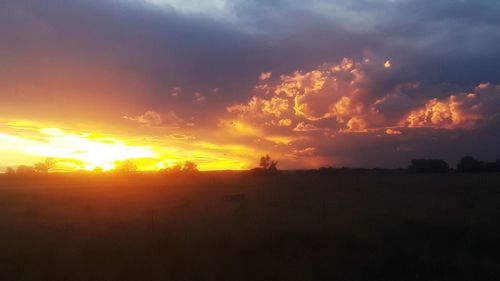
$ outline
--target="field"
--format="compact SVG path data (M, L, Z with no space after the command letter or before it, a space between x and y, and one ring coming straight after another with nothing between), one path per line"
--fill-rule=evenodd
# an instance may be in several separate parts
M176 177L152 174L122 176L54 175L27 177L0 177L0 280L103 280L342 280L500 280L500 174L419 174L306 175L284 174L274 177L260 177L228 172Z

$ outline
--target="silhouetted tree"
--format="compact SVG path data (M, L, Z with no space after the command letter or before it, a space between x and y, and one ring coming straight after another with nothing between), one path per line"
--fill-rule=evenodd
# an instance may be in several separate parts
M461 172L491 172L500 171L500 159L497 159L496 162L490 162L478 161L472 157L470 156L464 156L466 157L462 157L462 158L457 166L457 170Z
M182 164L177 164L173 166L163 169L159 172L162 172L166 174L174 174L178 175L185 174L191 174L196 173L198 172L197 165L195 162L191 161L186 161L181 165Z
M189 161L185 161L185 162L182 168L182 172L188 173L197 172L198 172L197 165L195 162Z
M176 164L176 165L169 167L165 168L160 171L168 174L178 174L182 172L182 165L180 164Z
M255 174L268 174L266 175L273 174L277 174L278 170L277 165L278 165L278 161L272 160L270 156L266 155L267 156L262 156L260 159L259 166L261 167L250 170Z
M449 171L449 167L448 163L443 160L437 159L414 159L409 166L408 169L410 172L421 173L444 173Z
M53 169L56 163L56 161L52 158L46 158L44 162L40 162L35 164L34 167L35 172L40 173L46 173Z
M463 172L474 172L479 171L479 163L476 159L471 156L465 156L463 157L462 157L458 165L457 166L457 170Z
M271 171L277 171L277 166L278 162L274 160L271 159L269 155L267 155L260 158L260 167L266 170Z
M116 172L127 173L133 172L137 171L137 167L135 163L131 160L129 159L119 163L118 164L115 169Z

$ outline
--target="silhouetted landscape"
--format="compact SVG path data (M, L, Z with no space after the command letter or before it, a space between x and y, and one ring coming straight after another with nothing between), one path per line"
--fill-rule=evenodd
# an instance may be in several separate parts
M161 172L133 172L27 173L23 170L0 176L0 280L494 280L500 277L500 249L498 220L500 216L500 173L490 173L499 167L464 156L457 169L451 170L443 160L413 160L407 169L366 169L325 167L317 170L277 171L275 160L262 158L260 168L249 171L197 172L193 162Z

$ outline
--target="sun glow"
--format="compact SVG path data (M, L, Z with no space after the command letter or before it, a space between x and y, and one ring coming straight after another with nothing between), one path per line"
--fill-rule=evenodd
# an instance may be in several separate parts
M90 134L84 133L80 134L67 132L56 128L43 128L38 131L44 138L39 140L35 139L26 139L5 134L0 134L0 149L6 149L18 151L19 153L43 157L51 157L60 159L69 166L78 167L79 169L92 170L99 167L105 170L110 170L116 167L114 163L128 159L143 158L153 158L158 156L151 147L145 146L135 146L129 145L123 141L116 139L95 137Z
M208 146L204 143L177 140L173 143L169 143L170 139L162 142L144 137L139 141L135 138L131 139L98 133L91 133L46 126L32 122L16 121L3 123L7 126L0 127L0 163L6 166L29 165L39 162L46 158L54 158L57 162L56 171L65 171L84 170L91 171L97 169L107 171L115 169L119 163L130 159L139 170L148 171L165 169L182 163L187 160L197 162L199 170L220 170L231 169L235 170L249 168L244 158L248 155L254 155L254 151L248 151L242 147L238 149L242 155L229 158L226 151L235 151L232 146Z

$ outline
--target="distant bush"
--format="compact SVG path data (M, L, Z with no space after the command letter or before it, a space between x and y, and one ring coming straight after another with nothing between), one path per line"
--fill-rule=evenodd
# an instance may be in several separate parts
M137 165L131 160L125 160L125 161L117 163L114 171L120 173L127 173L136 172L137 170Z
M195 162L189 161L185 161L185 162L182 168L182 172L187 173L189 173L198 172L197 165Z
M176 165L166 168L160 170L160 172L170 174L178 174L182 172L182 165L180 164L176 164Z
M457 166L457 170L461 172L500 172L500 159L497 159L496 162L490 162L478 161L474 158L470 156L466 156L462 157L458 165Z
M189 161L185 161L183 165L179 164L160 170L160 172L167 174L179 174L177 175L184 174L191 174L199 172L197 168L197 164L195 162Z
M13 175L15 174L15 170L12 168L11 167L7 167L5 171L5 174L9 175Z
M320 174L360 174L367 173L371 170L363 168L340 167L334 167L328 166L330 167L321 167L317 170L313 170L313 173Z
M375 174L399 174L406 173L407 171L407 169L399 168L395 169L379 168L375 168L370 171Z
M31 166L21 165L17 167L17 169L16 173L19 175L30 175L35 174L35 169Z
M449 167L448 163L443 160L437 159L414 159L409 166L408 169L409 172L418 173L445 173L449 171Z

